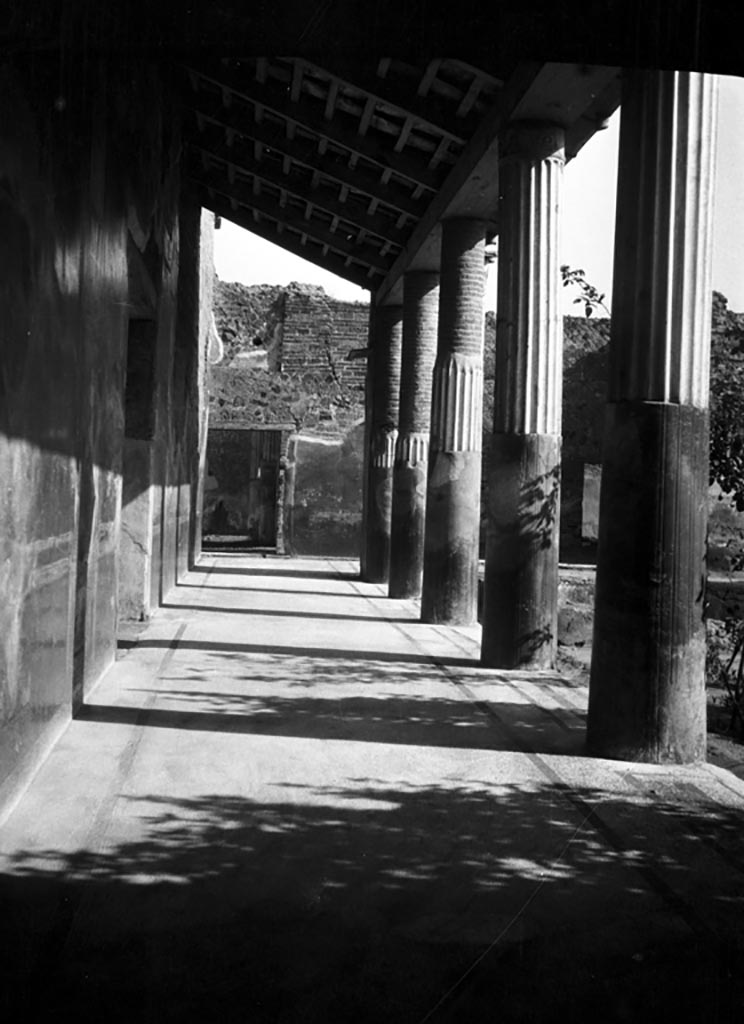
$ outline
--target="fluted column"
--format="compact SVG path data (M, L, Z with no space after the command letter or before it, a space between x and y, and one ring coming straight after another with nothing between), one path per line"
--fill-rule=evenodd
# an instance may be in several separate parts
M402 322L402 308L398 306L370 307L370 339L367 376L367 411L366 454L361 572L362 578L369 582L387 582L389 573L392 494L392 481L398 420Z
M422 621L435 623L470 624L477 619L478 547L479 542L482 429L482 360L484 321L483 303L485 282L484 250L485 242L483 222L459 217L442 223L441 276L437 355L434 371L431 422L431 444L428 473L422 604Z
M415 598L421 594L424 551L426 494L431 415L432 377L436 354L439 295L439 276L437 272L412 271L405 274L403 285L404 296L399 423L393 480L392 523L389 595L394 598Z
M706 731L704 597L707 512L709 347L711 304L710 259L717 83L712 77L690 73L635 71L624 74L608 395L601 492L595 620L588 723L588 746L597 755L630 760L692 762L704 756Z
M559 217L564 160L564 132L555 125L526 122L510 124L501 139L498 284L493 436L489 463L486 565L484 592L482 659L485 665L506 668L521 666L548 668L554 664L557 638L558 550L561 432L562 353L562 318L559 305L560 263Z

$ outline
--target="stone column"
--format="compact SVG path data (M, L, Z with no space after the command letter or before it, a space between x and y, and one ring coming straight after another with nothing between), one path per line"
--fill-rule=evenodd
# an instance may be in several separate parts
M499 243L494 422L488 477L488 515L483 620L482 662L500 668L526 667L551 668L556 654L562 373L562 317L559 303L560 279L559 213L564 161L564 134L561 128L548 124L524 122L509 126L502 137L500 166Z
M437 345L437 323L439 299L439 276L437 272L412 271L405 274L403 284L404 296L399 423L393 479L391 554L389 594L391 598L415 598L420 596L423 571L427 474L431 412L432 377Z
M692 762L704 756L706 734L704 601L708 474L708 408L711 301L710 258L717 80L697 73L631 71L624 77L608 394L601 493L595 621L588 722L588 747L596 755L637 761Z
M371 307L370 322L370 350L368 359L367 382L366 480L361 564L363 579L369 582L387 582L389 572L393 469L398 416L402 323L402 307L398 306Z
M469 624L477 620L478 548L479 542L482 427L482 360L484 325L483 301L485 286L485 225L480 221L467 218L453 218L442 223L441 278L437 356L434 370L431 427L431 447L428 471L425 544L421 616L424 623Z

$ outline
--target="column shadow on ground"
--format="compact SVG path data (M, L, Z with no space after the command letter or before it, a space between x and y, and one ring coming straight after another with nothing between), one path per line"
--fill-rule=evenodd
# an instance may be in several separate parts
M704 807L691 819L689 809L637 794L627 797L587 785L568 795L556 784L481 780L418 785L365 776L363 771L339 785L285 785L263 800L211 791L184 797L121 796L119 810L133 825L124 840L90 843L73 852L43 846L14 852L0 877L4 911L0 925L8 983L0 990L0 1009L34 1020L47 1018L122 1022L247 1021L258 1024L477 1022L600 1021L715 1020L717 1024L739 1024L744 984L740 968L744 933L740 862L725 879L707 877L715 847L741 857L742 813ZM578 800L619 837L614 844L576 809Z
M344 580L360 582L359 572L348 572L328 570L302 570L294 568L285 568L281 565L275 564L270 567L249 566L243 567L219 565L210 566L197 565L196 572L211 573L215 575L239 575L243 577L274 577L319 580Z
M210 583L205 580L205 582L179 582L176 589L184 588L198 590L219 590L230 591L234 593L278 594L288 598L311 596L316 597L342 597L346 600L367 600L370 596L347 588L341 590L324 589L320 590L292 590L285 588L273 588L261 586L252 588L243 583L237 583L232 586L224 586Z
M218 615L226 614L233 615L298 618L312 620L337 620L354 621L361 624L371 622L385 622L392 623L401 622L416 624L420 621L412 615L398 618L390 616L368 616L360 614L310 611L273 608L259 608L253 607L243 608L190 603L184 604L169 602L164 602L162 607L172 610L206 612ZM303 595L295 594L294 599Z
M156 728L369 743L476 750L513 751L528 748L536 752L578 756L584 753L585 715L565 710L544 709L535 705L499 702L491 715L467 700L426 699L401 696L324 698L311 697L251 696L239 693L220 693L201 690L158 688L157 698L180 707L123 706L89 702L77 716L85 721ZM143 703L152 696L153 691L144 690Z
M475 658L439 657L414 654L403 652L354 650L341 648L239 643L205 640L179 640L178 651L196 651L217 653L238 658L254 655L274 655L278 657L302 657L310 659L331 659L335 658L352 660L352 664L370 661L384 663L414 664L455 668L477 668L480 662ZM172 640L157 638L121 639L117 644L121 650L138 649L167 649L173 646Z

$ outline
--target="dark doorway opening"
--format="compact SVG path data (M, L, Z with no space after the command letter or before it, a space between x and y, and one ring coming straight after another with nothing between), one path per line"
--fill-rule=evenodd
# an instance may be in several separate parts
M278 551L281 532L280 515L282 500L283 475L280 470L283 438L283 430L216 426L209 430L207 448L207 468L204 496L203 529L203 548L212 550L229 549L263 549L273 552Z

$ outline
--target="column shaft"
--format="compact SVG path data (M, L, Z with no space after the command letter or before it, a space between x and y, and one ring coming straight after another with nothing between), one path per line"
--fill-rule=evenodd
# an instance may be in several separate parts
M559 306L559 213L564 160L564 131L556 126L526 122L510 125L502 139L500 168L499 243L494 425L489 471L486 567L484 594L482 660L487 665L505 668L524 666L549 669L554 663L557 639L558 549L561 437L562 351L562 319Z
M485 283L483 222L464 218L445 221L442 225L441 283L437 355L433 378L431 445L428 472L422 604L423 622L469 624L477 620L477 601L482 431L482 357L484 322L483 302Z
M709 332L711 309L710 255L716 100L716 80L700 74L648 71L626 73L623 88L609 383L600 511L596 605L588 723L588 748L602 756L632 760L691 762L705 756L705 632L703 620L707 510Z
M423 569L427 473L431 415L432 377L437 345L437 322L439 298L439 276L436 272L412 271L404 275L404 295L399 424L393 480L391 551L389 595L395 598L416 598L421 592Z
M370 348L367 377L367 414L365 483L362 550L362 578L369 582L387 582L389 573L392 496L392 480L398 416L402 323L402 310L400 306L382 306L375 308L370 320Z

